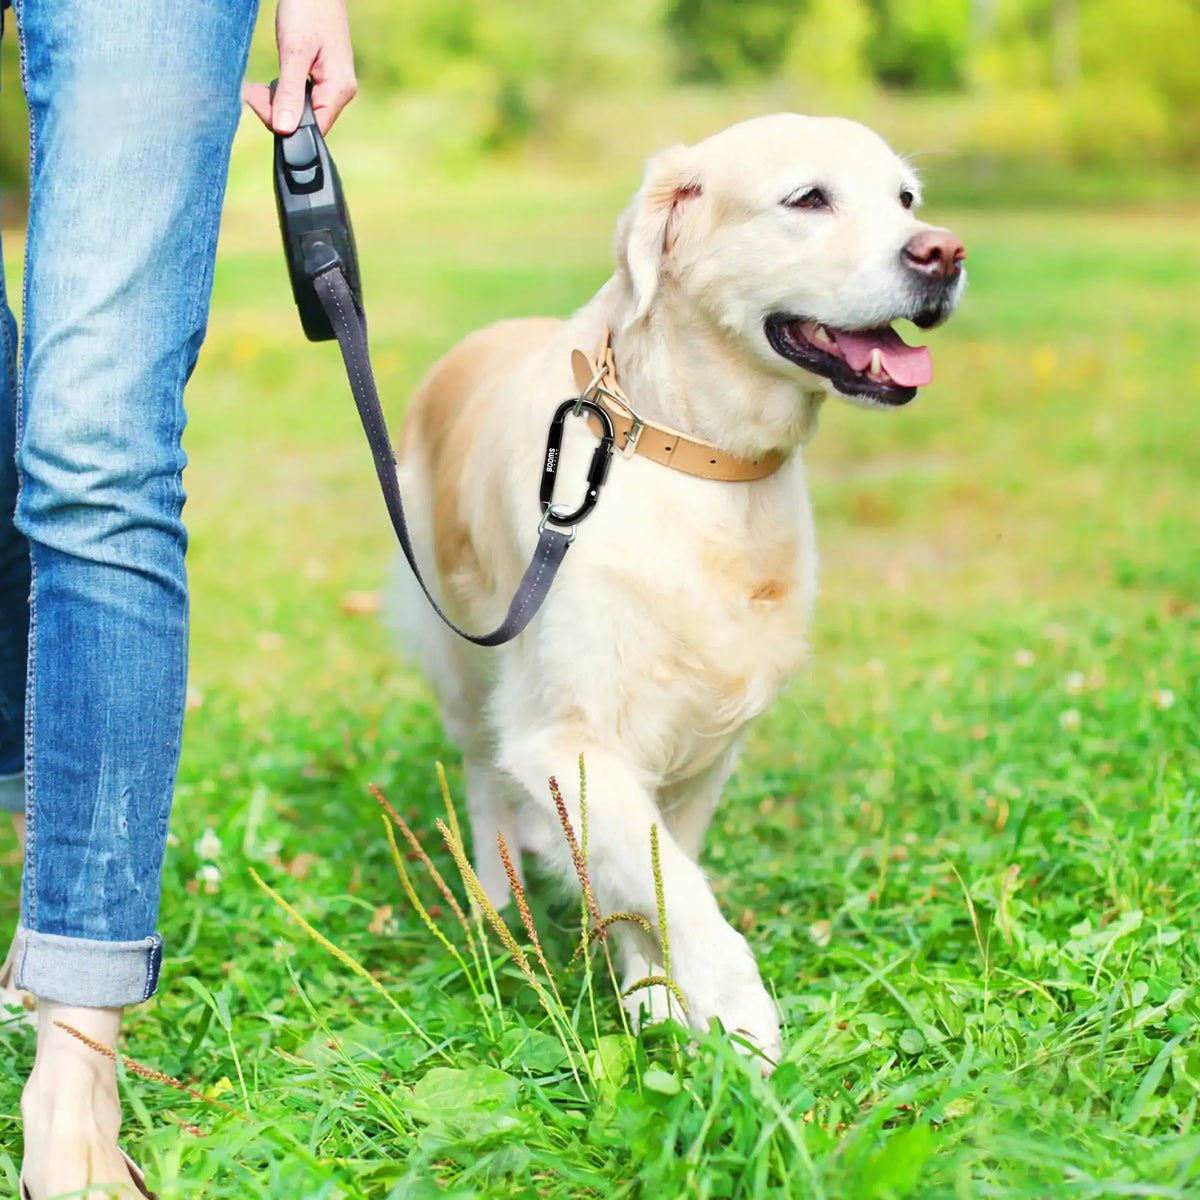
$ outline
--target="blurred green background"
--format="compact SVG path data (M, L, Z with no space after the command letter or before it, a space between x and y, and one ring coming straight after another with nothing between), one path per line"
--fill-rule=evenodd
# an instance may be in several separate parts
M943 199L1111 197L1118 200L1183 191L1180 175L1200 168L1200 77L1192 51L1200 42L1200 5L1194 0L608 0L355 0L350 4L359 74L365 95L395 94L395 132L407 158L443 168L491 154L573 161L609 154L615 141L643 152L664 138L703 133L712 128L714 109L751 112L776 107L859 115L939 169ZM23 176L25 156L17 88L10 86L3 97L0 179L10 184ZM266 4L252 59L252 75L274 74L271 15ZM15 37L3 47L9 82L15 78Z
M444 163L490 152L574 161L610 155L615 143L643 153L665 140L700 136L726 121L721 116L782 108L860 116L938 172L942 201L1179 194L1179 174L1200 167L1200 72L1187 48L1200 45L1200 6L1193 0L611 0L603 5L576 0L357 0L351 5L361 83L370 94L393 88L403 100L398 112L409 153ZM270 37L260 37L254 63L264 76L271 69Z

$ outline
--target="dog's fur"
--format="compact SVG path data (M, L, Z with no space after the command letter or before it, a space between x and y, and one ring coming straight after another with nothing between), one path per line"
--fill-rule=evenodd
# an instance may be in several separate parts
M919 190L911 168L871 131L849 121L777 115L740 124L694 146L670 148L650 160L642 187L617 224L615 275L570 319L507 320L469 336L435 365L412 398L400 444L400 480L416 545L452 615L481 632L500 621L533 550L540 513L537 494L548 424L557 404L578 391L571 373L572 350L593 352L610 327L621 386L642 414L750 458L778 448L792 453L779 472L750 484L704 481L640 458L616 457L596 511L583 524L542 612L519 639L500 649L476 649L442 627L402 571L399 619L441 701L446 728L464 755L468 807L481 882L497 906L509 899L496 836L574 876L546 781L556 776L578 829L578 759L586 762L590 873L601 909L656 915L649 826L659 824L672 976L687 1000L686 1021L705 1029L713 1016L747 1036L771 1060L781 1051L778 1015L745 939L724 920L697 857L745 728L803 662L816 582L814 533L801 453L828 382L781 357L764 336L764 320L782 312L854 331L910 316L932 325L953 310L963 278L933 290L902 261L902 247L927 226L906 209L899 195ZM627 983L663 972L659 939L625 923L619 927ZM569 421L557 500L582 483L595 439L580 421ZM812 213L783 203L817 185L829 196L830 209ZM662 988L632 994L628 1003L661 1016L671 1003Z

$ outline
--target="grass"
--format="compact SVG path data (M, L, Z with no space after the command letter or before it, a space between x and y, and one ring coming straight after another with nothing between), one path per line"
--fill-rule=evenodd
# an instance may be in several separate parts
M1200 383L1200 224L1194 216L1076 211L939 213L936 171L927 179L932 206L969 244L973 283L961 316L931 337L938 379L911 411L875 415L832 404L809 458L824 568L811 669L756 726L705 853L723 904L754 946L788 1023L786 1062L765 1082L715 1035L689 1056L670 1029L627 1040L601 955L579 960L580 908L535 888L529 902L562 1002L533 958L537 989L500 941L469 916L464 929L403 837L399 859L420 905L407 896L368 784L378 783L466 905L451 853L434 827L444 812L435 762L461 801L462 783L426 686L397 662L370 606L392 558L390 534L335 350L302 343L275 241L265 138L247 128L237 148L208 345L190 391L189 478L194 608L192 707L165 875L166 987L128 1020L127 1054L194 1087L204 1099L126 1073L126 1138L166 1197L1071 1197L1199 1195L1200 728L1200 552L1195 530L1195 405ZM570 310L606 277L611 222L638 174L632 156L615 154L601 175L481 169L452 180L409 177L365 112L335 142L355 209L380 383L394 416L427 362L468 329L506 314ZM14 1189L21 1144L14 1118L31 1034L0 1029L0 1176ZM0 840L3 917L14 923L19 869L10 840ZM254 873L366 975L348 969L255 882Z

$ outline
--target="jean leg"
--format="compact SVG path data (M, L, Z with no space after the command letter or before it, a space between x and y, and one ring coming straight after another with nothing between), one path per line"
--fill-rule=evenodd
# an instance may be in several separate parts
M27 844L16 974L17 985L47 999L92 1007L136 1003L154 992L162 953L156 926L164 848L181 736L186 681L187 619L182 473L183 390L203 340L229 152L240 111L239 89L256 12L255 0L16 0L31 125L32 157L16 524L30 542L32 564L26 730Z
M0 261L0 453L0 810L20 812L25 808L23 761L24 724L30 561L28 542L14 525L17 485L15 452L17 389L17 326L7 300L3 267Z

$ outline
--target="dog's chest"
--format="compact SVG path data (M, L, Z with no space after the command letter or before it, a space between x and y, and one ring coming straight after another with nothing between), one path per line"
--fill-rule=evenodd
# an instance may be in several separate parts
M762 712L804 661L816 583L815 539L802 462L797 453L776 475L750 485L693 479L651 462L616 462L610 481L565 564L531 655L530 679L558 712L575 711L600 740L617 742L645 771L661 780L688 777L722 755L747 722ZM564 461L568 479L582 478L591 447L566 447L577 459Z
M660 643L659 678L674 676L691 684L696 712L688 715L701 729L714 726L720 729L743 722L760 713L803 660L811 611L813 573L805 547L798 540L790 539L764 550L726 541L699 542L695 566L675 600L673 617Z
M780 520L741 531L724 523L698 521L681 530L657 529L634 550L631 545L621 573L621 644L620 723L628 736L642 742L642 761L664 776L690 774L720 754L745 723L763 711L804 661L815 588L815 552L806 499L789 507Z

